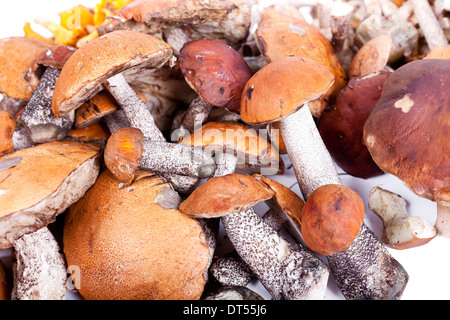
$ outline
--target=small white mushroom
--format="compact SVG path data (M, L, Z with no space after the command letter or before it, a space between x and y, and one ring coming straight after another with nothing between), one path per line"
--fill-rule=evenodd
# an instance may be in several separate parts
M13 259L12 266L14 281L12 295L13 300L65 300L67 277L66 266L64 258L60 251L58 243L48 228L44 227L33 233L25 235L14 242L13 250Z
M436 229L422 217L418 217L408 216L407 207L407 201L399 195L376 186L370 191L369 200L369 209L382 219L384 227L383 229L382 240L387 246L397 249L406 249L426 244L436 236Z

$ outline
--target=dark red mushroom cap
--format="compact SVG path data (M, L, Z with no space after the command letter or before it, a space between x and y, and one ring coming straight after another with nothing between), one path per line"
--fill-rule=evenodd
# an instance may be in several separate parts
M180 68L186 80L189 84L199 95L204 100L212 105L219 107L224 107L232 112L239 113L241 97L244 87L252 75L252 71L243 58L235 50L225 43L215 40L204 39L187 42L180 51L179 59Z
M384 172L376 165L366 147L362 142L363 128L368 116L381 95L384 82L392 72L382 71L365 76L353 78L349 82L337 95L334 105L325 110L319 120L318 128L322 138L328 150L336 162L344 171L353 176L363 178L368 178L380 175Z

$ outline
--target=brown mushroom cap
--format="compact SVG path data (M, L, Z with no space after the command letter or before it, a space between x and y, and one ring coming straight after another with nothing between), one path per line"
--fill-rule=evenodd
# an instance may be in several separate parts
M346 87L341 90L337 95L334 105L326 109L319 120L318 129L325 144L328 150L338 165L346 172L356 177L367 178L379 175L384 172L377 167L366 147L362 142L363 128L366 120L374 106L380 97L384 82L392 72L382 71L370 75L351 79Z
M155 199L164 188L171 186L158 176L142 179L125 188L119 188L117 181L108 170L105 170L84 197L69 209L65 218L63 235L64 251L68 264L80 267L80 286L78 290L85 299L117 300L148 299L192 300L200 298L205 285L204 273L207 269L210 255L204 232L197 221L188 217L175 209L164 209L155 203Z
M172 50L170 46L153 36L133 31L116 31L94 39L72 54L62 69L54 90L52 102L52 109L54 114L59 117L65 116L69 112L79 107L93 95L101 90L101 84L114 75L123 71L134 68L154 68L163 65L172 55Z
M348 74L350 79L367 75L384 70L389 60L390 53L393 43L393 39L387 34L382 34L365 43L358 51L355 55L349 67Z
M14 152L13 134L16 126L16 122L13 116L9 112L0 110L0 158L7 154Z
M116 179L127 184L131 183L138 169L144 150L143 143L144 135L139 129L131 127L127 127L116 130L109 138L104 153L104 160L107 167Z
M450 59L450 45L446 46L439 46L434 48L429 52L428 52L424 58L425 59Z
M36 73L38 66L35 59L51 45L44 42L27 37L12 37L0 39L0 64L2 68L0 75L0 93L3 93L9 97L14 99L29 100L34 90L39 82L39 77Z
M243 89L245 85L252 75L252 71L243 58L235 50L225 43L214 40L203 39L186 42L180 52L179 58L180 68L188 83L199 95L205 101L217 107L224 107L238 114L240 110L240 102Z
M274 191L268 187L265 183L254 177L246 175L233 173L228 175L210 178L202 185L193 191L187 199L180 204L179 210L190 217L201 218L214 218L249 209L261 201L267 200L274 196Z
M282 58L292 56L297 56L309 58L318 62L327 68L334 76L335 80L324 96L310 105L311 112L315 117L319 118L323 111L334 99L335 94L347 84L347 77L330 43L319 30L305 20L284 11L277 10L278 6L271 6L265 10L261 16L261 20L255 33L255 37L258 47L268 62L273 62Z
M19 150L0 159L0 216L0 249L9 248L16 239L25 234L33 232L55 220L56 216L82 197L84 193L94 183L99 171L99 147L76 142L50 142Z
M121 29L130 29L151 34L161 33L164 29L179 26L186 29L191 39L195 39L210 38L224 41L231 45L236 46L242 42L247 36L251 18L250 6L245 1L237 0L211 0L207 1L199 0L136 0L122 7L115 15L117 18L103 25L98 28L100 34Z
M364 203L358 193L347 187L340 185L330 185L322 186L313 191L306 201L302 211L301 220L301 230L304 241L311 250L322 255L329 255L344 251L349 248L351 244L359 232L364 218Z
M407 63L398 69L385 81L382 94L369 116L364 127L363 140L376 164L384 171L394 175L404 182L407 187L421 197L446 202L450 202L450 153L449 134L450 100L449 90L450 84L450 60L438 59L424 59Z
M241 117L243 121L249 124L264 124L281 120L298 110L307 102L313 100L320 98L334 82L334 76L327 68L312 59L300 57L287 57L278 60L267 65L254 74L252 78L248 81L244 89L241 101Z
M238 164L245 162L246 165L257 167L271 166L278 163L280 172L284 172L284 163L276 149L271 144L268 140L258 134L256 130L244 124L229 121L217 122L211 121L204 124L201 128L197 129L190 135L181 139L179 143L201 148L213 154L218 151L230 153L232 150L239 159Z
M42 65L46 67L52 67L58 69L62 69L65 63L75 51L76 49L72 47L63 45L53 45L39 55L36 60L36 64Z

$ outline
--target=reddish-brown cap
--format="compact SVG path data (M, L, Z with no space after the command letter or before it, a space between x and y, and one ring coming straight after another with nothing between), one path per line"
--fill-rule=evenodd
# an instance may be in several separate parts
M84 197L69 209L65 218L63 235L64 251L68 264L79 267L79 292L86 299L115 300L192 300L199 299L205 287L205 273L209 265L210 253L203 230L198 221L190 218L175 209L165 209L156 203L159 195L172 186L157 175L135 181L128 187L119 188L117 181L107 169L98 178L94 185L85 193Z
M207 102L218 107L224 107L233 112L239 113L241 96L245 85L252 75L252 71L240 54L228 45L222 42L214 40L203 39L186 42L180 52L179 58L180 68L188 84Z
M134 178L141 160L144 150L143 143L144 135L139 129L131 127L125 127L115 131L109 138L104 153L104 159L106 167L108 168L116 179L126 184L130 184Z
M358 193L347 187L340 185L331 184L322 186L313 191L306 201L301 214L301 230L304 241L311 250L322 255L329 255L347 250L359 232L363 222L364 216L364 203Z
M450 202L450 145L449 141L450 115L450 60L440 59L424 59L407 63L398 69L385 81L382 94L369 116L364 127L363 139L373 159L382 170L398 177L405 185L419 196L434 200Z
M138 67L152 68L161 67L172 55L172 49L168 44L153 36L138 32L130 31L114 31L91 41L73 53L62 69L53 93L52 106L53 113L59 117L63 117L69 112L79 107L101 89L101 84L111 77L123 71Z
M39 81L39 76L35 73L38 66L34 59L47 49L50 45L42 41L26 37L12 37L0 39L0 64L2 69L0 75L0 93L3 93L9 97L14 99L29 100Z
M308 58L298 57L287 57L278 60L267 65L254 74L247 83L244 89L241 101L241 117L243 121L249 124L264 124L281 120L295 112L308 102L320 98L334 82L334 76L327 68L314 60Z
M37 57L36 63L42 65L46 67L51 67L59 69L63 69L62 68L66 62L75 51L76 49L72 47L63 45L53 45L46 50Z
M211 178L202 185L193 191L189 197L179 205L179 210L189 216L197 218L214 218L246 210L252 207L261 201L267 200L274 196L274 191L268 187L265 183L256 178L251 176L233 173L223 176Z
M346 172L354 176L362 178L369 178L383 173L373 161L366 147L362 142L363 128L366 120L374 106L380 97L384 82L392 72L382 71L367 76L354 78L350 80L347 86L338 93L334 104L326 109L319 120L318 129L325 144L328 150L338 165Z

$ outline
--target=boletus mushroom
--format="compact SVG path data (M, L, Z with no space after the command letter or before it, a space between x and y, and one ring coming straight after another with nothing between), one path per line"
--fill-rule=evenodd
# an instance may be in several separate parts
M0 161L0 249L10 248L15 240L26 234L31 233L45 226L54 221L57 215L65 211L70 205L79 200L94 183L99 171L99 162L100 148L95 146L76 142L51 142L20 150L2 157Z
M209 263L210 254L204 233L198 221L191 219L176 209L161 198L168 194L165 190L172 190L172 186L156 175L134 181L130 186L118 188L118 182L109 171L105 169L100 175L96 182L80 201L70 207L65 218L63 235L64 251L68 265L79 266L80 285L77 291L86 299L117 300L142 299L169 300L186 299L191 300L200 299L206 282L205 277Z
M402 180L407 187L419 196L437 202L437 217L435 226L439 235L450 237L450 182L448 178L450 170L449 118L450 106L450 96L447 89L450 84L450 60L438 59L424 59L407 63L395 71L385 82L382 94L369 116L364 127L363 139L374 161L382 170L395 176Z

